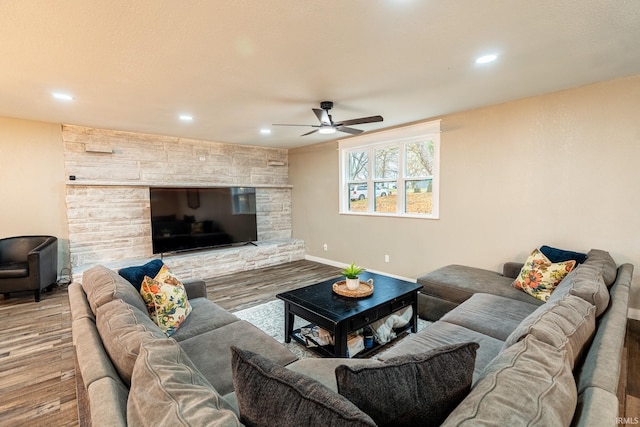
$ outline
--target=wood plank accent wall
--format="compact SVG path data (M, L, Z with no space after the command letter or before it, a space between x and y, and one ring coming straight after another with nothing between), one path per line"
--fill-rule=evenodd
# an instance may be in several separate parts
M68 177L66 198L69 229L69 243L72 268L129 259L152 257L149 196L149 186L257 186L256 196L259 241L277 241L278 249L282 249L282 240L291 239L292 233L291 206L291 187L288 183L288 151L284 149L246 146L172 137L63 125L62 132L64 147L65 172ZM300 242L290 241L294 256L278 256L289 261L299 257ZM285 166L269 166L269 161L274 162Z

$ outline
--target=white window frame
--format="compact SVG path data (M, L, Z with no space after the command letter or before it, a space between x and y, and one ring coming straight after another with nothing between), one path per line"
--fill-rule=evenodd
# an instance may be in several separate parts
M342 140L338 140L338 147L340 163L339 196L340 214L351 215L363 215L439 219L440 149L440 120L433 121L352 137ZM406 177L404 165L407 144L428 140L432 140L434 144L432 186L432 212L427 214L404 213L405 201L405 181L411 181L421 177ZM385 181L385 179L374 179L375 149L396 146L400 147L398 170L397 186L398 196L397 212L391 213L375 212L375 182ZM367 212L355 212L349 210L349 153L367 151L369 156L368 161L367 187L370 195L367 199Z

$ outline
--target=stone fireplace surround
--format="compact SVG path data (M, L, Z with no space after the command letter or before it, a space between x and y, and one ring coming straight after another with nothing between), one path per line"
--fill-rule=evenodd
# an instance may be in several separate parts
M291 210L291 187L288 183L288 154L286 149L246 146L172 137L62 125L65 167L67 177L66 198L71 267L74 275L97 263L116 268L143 263L159 255L152 255L149 191L150 186L206 187L211 186L256 186L256 200L258 235L258 246L245 246L188 252L167 256L165 260L175 273L186 279L196 277L203 278L269 266L304 258L304 241L292 239Z

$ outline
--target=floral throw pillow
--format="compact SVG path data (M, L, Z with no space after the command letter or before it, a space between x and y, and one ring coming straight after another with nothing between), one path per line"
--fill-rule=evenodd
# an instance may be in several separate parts
M179 279L169 271L169 269L164 264L157 275L153 278L145 276L141 286L140 293L146 303L149 314L154 322L167 336L171 336L190 313L192 309L188 300L185 288Z
M576 261L572 260L557 263L553 263L541 252L536 248L527 259L519 274L513 283L514 287L520 289L536 298L546 302L556 287L569 272L575 267Z

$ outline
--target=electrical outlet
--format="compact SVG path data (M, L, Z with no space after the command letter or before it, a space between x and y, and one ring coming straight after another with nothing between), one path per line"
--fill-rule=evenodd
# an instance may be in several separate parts
M385 262L388 262L386 263L390 262L390 259L389 255L385 255L384 260L385 258Z
M328 251L328 245L325 243L323 246L323 250L326 251Z

